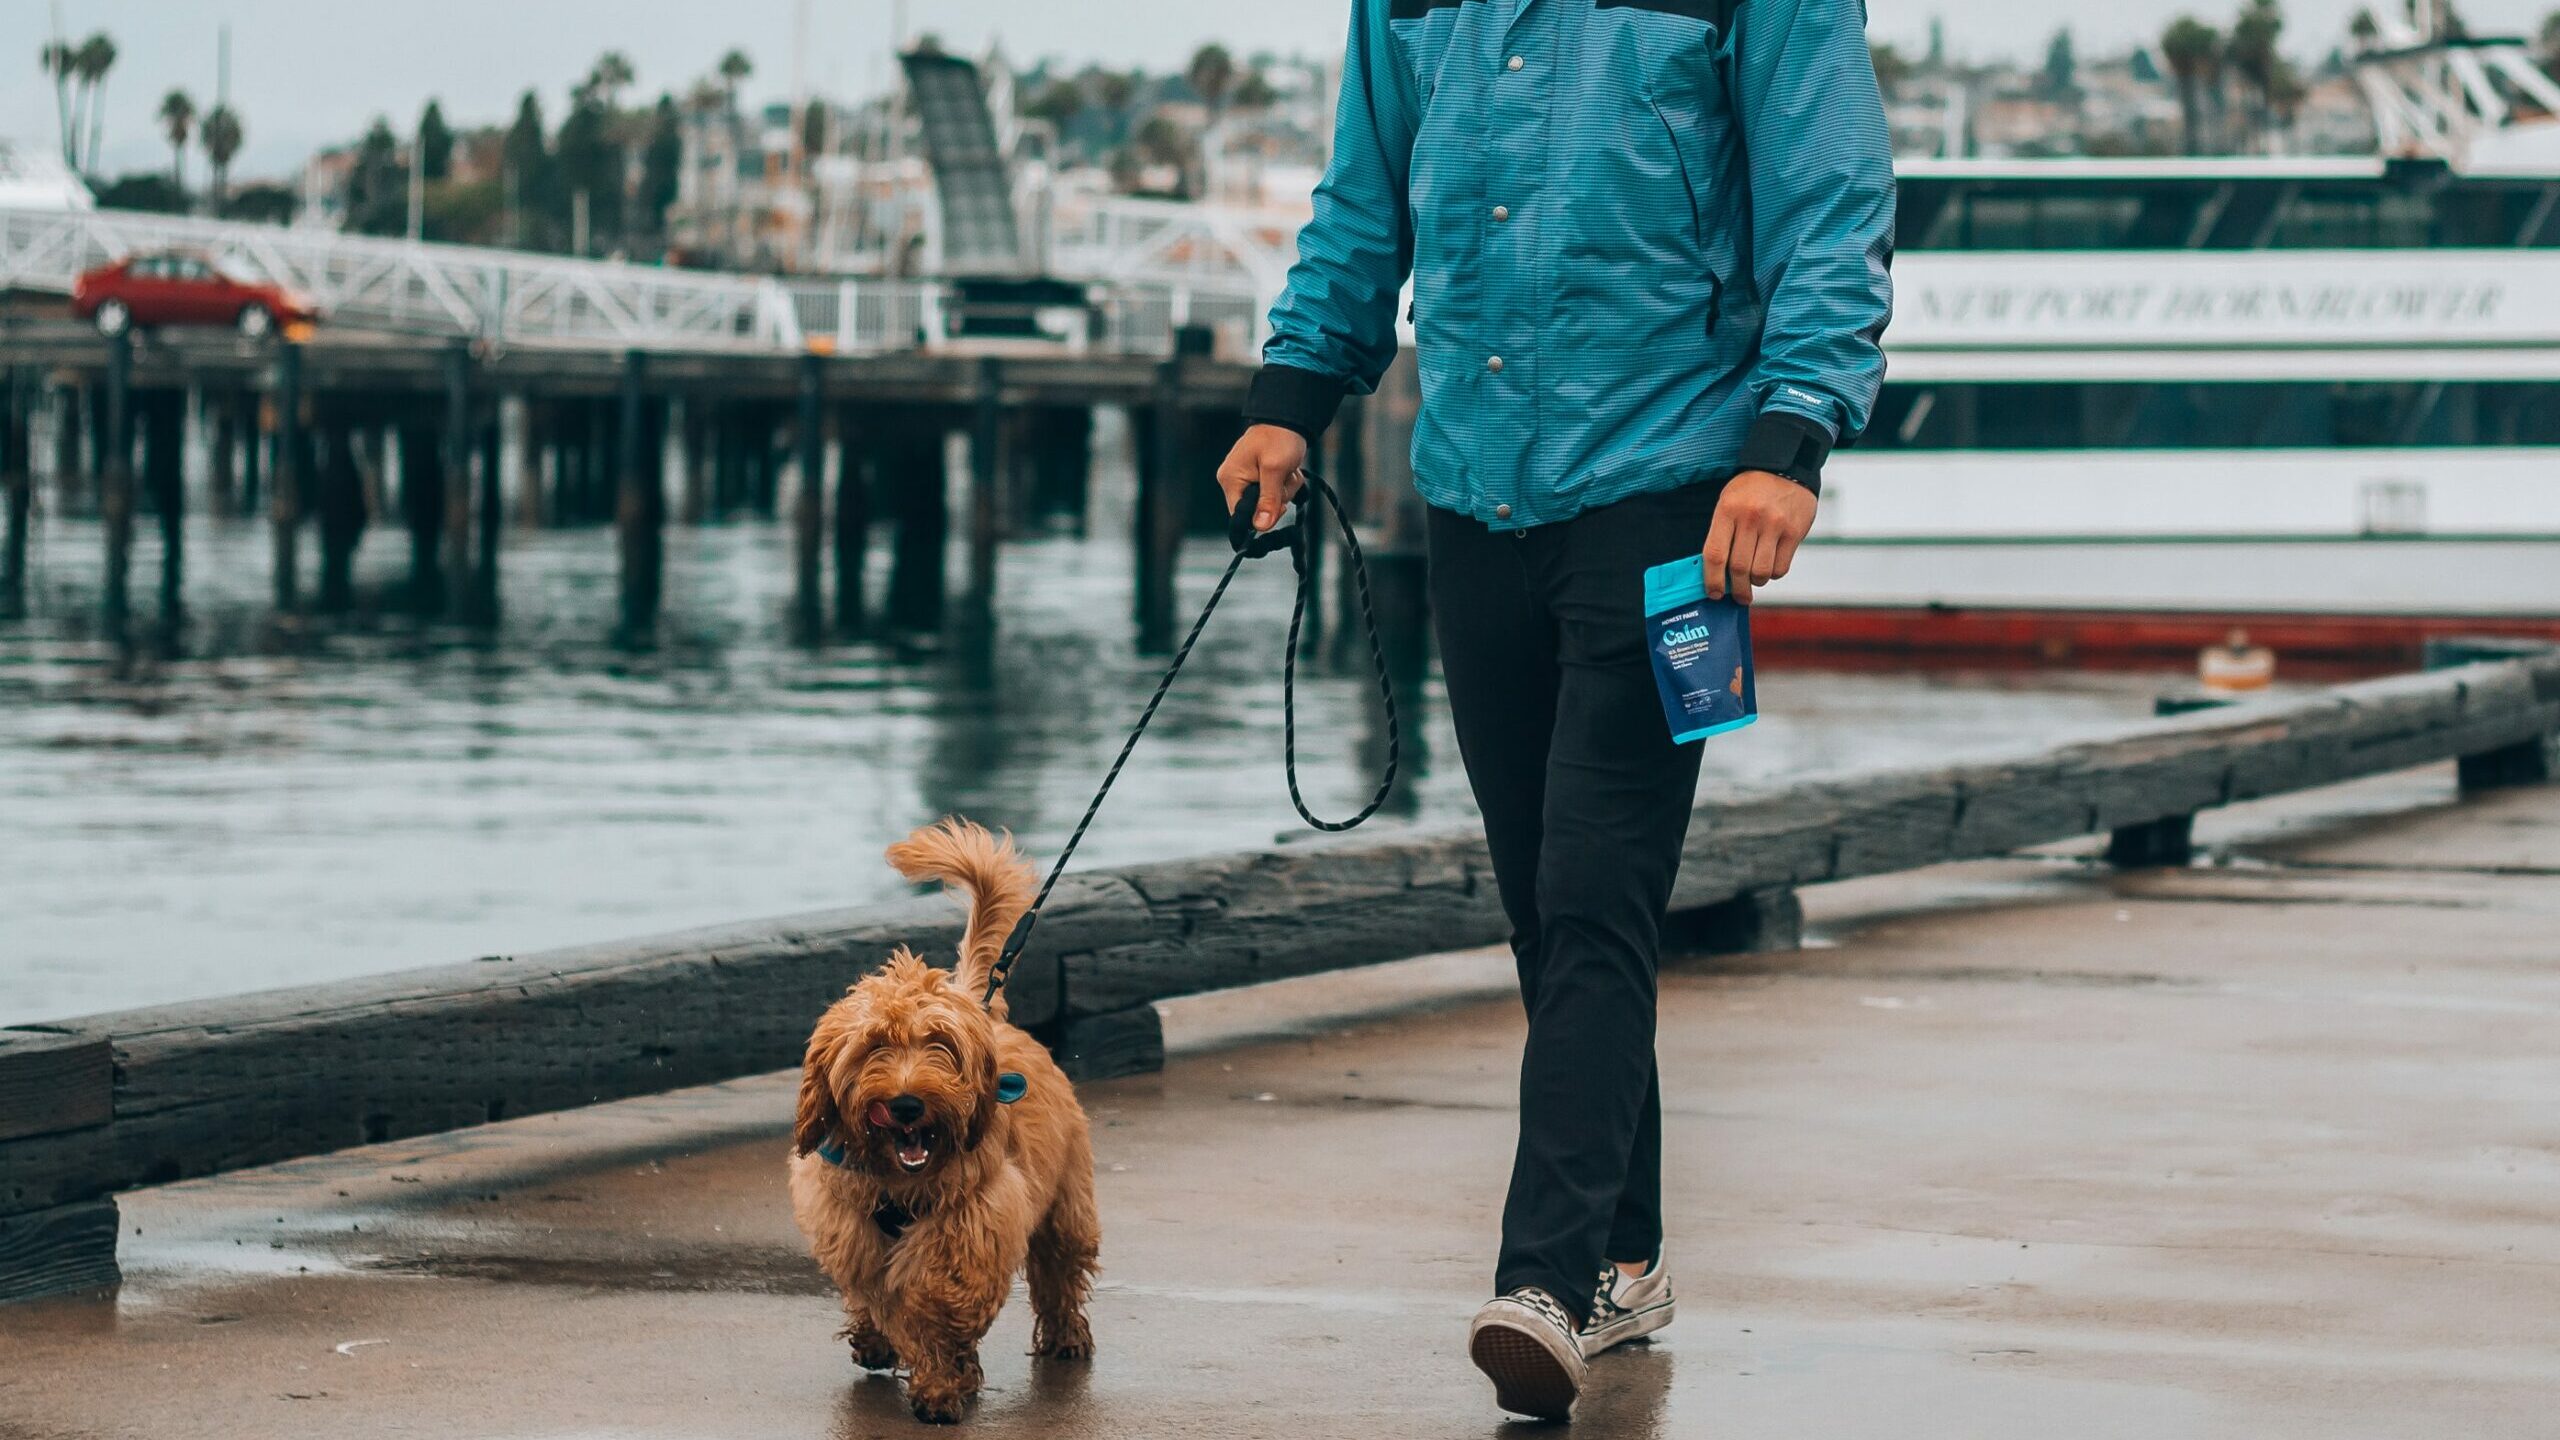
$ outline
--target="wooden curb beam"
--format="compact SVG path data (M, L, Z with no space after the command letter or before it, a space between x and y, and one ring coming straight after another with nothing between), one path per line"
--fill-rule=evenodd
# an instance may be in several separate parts
M897 943L948 955L959 921L948 899L919 897L890 904L62 1022L0 1039L0 1297L113 1282L113 1194L129 1188L785 1068L797 1063L813 1016ZM1708 796L1696 812L1673 897L1675 941L1730 949L1792 946L1801 924L1795 889L2105 833L2115 859L2148 863L2171 856L2129 836L2179 834L2198 810L2435 762L2543 748L2560 728L2560 653L2388 679L2146 723L2110 737L1965 765L1800 781ZM1451 827L1383 832L1071 876L1055 895L1009 990L1015 1018L1051 1040L1083 1076L1153 1069L1163 1060L1155 1000L1498 942L1506 936L1480 832Z

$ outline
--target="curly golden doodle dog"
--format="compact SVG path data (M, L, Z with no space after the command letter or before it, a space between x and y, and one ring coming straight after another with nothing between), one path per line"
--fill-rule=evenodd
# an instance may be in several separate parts
M945 820L890 847L887 858L909 879L936 879L968 896L970 912L954 972L936 971L903 947L821 1016L806 1050L789 1179L795 1217L844 1301L847 1338L857 1362L872 1370L907 1369L907 1399L918 1419L943 1424L961 1419L982 1385L978 1345L1007 1299L1014 1275L1025 1272L1036 1317L1033 1355L1060 1360L1085 1360L1094 1348L1084 1311L1100 1241L1087 1120L1066 1078L1039 1043L978 1000L1005 939L1032 901L1037 876L1011 843L965 821Z

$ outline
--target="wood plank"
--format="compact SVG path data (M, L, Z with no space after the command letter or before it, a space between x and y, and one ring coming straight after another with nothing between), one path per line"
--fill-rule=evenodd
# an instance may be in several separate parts
M113 1199L101 1199L19 1215L0 1215L0 1303L114 1288L121 1280L115 1252L119 1224L117 1205Z
M113 1117L113 1058L111 1042L103 1035L71 1034L35 1029L0 1029L0 1141L101 1125Z
M0 1142L0 1214L47 1210L129 1187L791 1066L815 1014L898 943L947 960L960 917L949 898L921 897L873 906L87 1019L58 1028L88 1055L112 1044L118 1067L112 1124ZM2388 680L2147 723L2110 737L1956 765L1737 788L1701 798L1672 903L1689 911L1748 895L1967 858L2178 818L2212 806L2510 746L2560 730L2560 655ZM1009 992L1018 1020L1061 1025L1139 1010L1156 999L1500 941L1506 934L1480 832L1467 825L1376 829L1316 842L1077 875L1061 887Z
M1152 1005L1142 1005L1125 1011L1070 1019L1064 1024L1058 1062L1070 1079L1080 1082L1156 1072L1163 1068L1165 1055L1161 1017Z

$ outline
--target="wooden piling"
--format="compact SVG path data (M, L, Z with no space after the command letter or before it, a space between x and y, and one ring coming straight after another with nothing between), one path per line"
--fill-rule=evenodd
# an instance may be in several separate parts
M86 474L82 458L82 442L86 427L84 398L89 388L75 381L59 386L56 399L56 421L53 436L53 475L55 487L55 511L61 514L79 513L82 480Z
M163 393L145 409L144 478L158 524L162 549L158 596L159 624L164 635L173 634L183 622L185 488L184 483L184 424L187 406L185 395Z
M469 387L471 358L468 342L456 341L447 347L444 357L445 396L441 423L432 426L433 449L419 457L420 464L431 464L437 469L443 503L443 551L439 567L447 596L459 591L460 603L454 607L467 615L470 608L474 499L471 470L475 448Z
M358 429L347 417L334 415L324 427L325 451L318 481L316 515L322 544L316 604L322 613L342 613L354 608L353 565L366 521L364 481L358 458Z
M545 522L545 498L548 492L547 409L526 393L518 391L501 404L502 443L511 464L518 523L528 529L539 529Z
M32 407L35 395L34 376L12 367L0 381L0 617L15 617L25 612L26 567L33 484Z
M656 623L663 591L664 540L662 527L664 508L646 413L646 356L636 349L625 354L620 384L615 458L619 471L615 512L621 560L620 623L626 635L650 630Z
M699 422L702 430L705 491L702 519L724 518L733 506L737 488L738 457L731 404L706 400Z
M797 378L797 405L793 428L796 456L797 485L793 497L794 572L793 629L802 642L814 641L821 633L826 444L824 429L825 357L813 352L800 356Z
M970 477L965 593L973 615L992 614L996 581L998 545L1003 526L1005 477L1005 416L1001 400L1002 362L994 356L979 359L969 439Z
M238 467L237 451L239 410L237 396L228 392L203 397L200 408L207 431L208 474L207 479L208 513L218 519L229 519L239 514Z
M574 397L543 402L538 408L540 432L545 459L544 470L545 487L541 501L540 523L548 527L565 527L573 523L583 436L579 403Z
M895 522L885 619L893 631L907 635L939 633L943 626L946 591L946 561L949 518L943 421L931 412L910 413L887 427L881 437L882 487Z
M262 503L266 475L269 468L268 432L263 420L263 397L254 392L242 392L235 396L236 419L239 433L239 490L234 514L244 518L256 515Z
M502 401L496 412L488 416L479 429L480 453L478 521L473 537L475 550L470 595L464 618L469 624L495 626L501 611L499 564L501 537L505 527L504 479L509 449L507 442L509 405Z
M109 337L107 377L100 413L102 421L98 465L105 548L102 605L105 627L110 635L122 636L130 616L129 569L134 503L131 459L133 450L130 383L133 340L128 332Z
M420 415L402 420L397 429L401 463L400 503L410 545L409 607L422 618L440 615L445 608L447 583L444 567L448 499L446 477L435 427Z
M1089 406L1052 406L1030 413L1028 453L1030 477L1027 511L1045 522L1064 515L1080 537L1087 532L1091 466L1093 411Z
M706 515L708 470L702 405L690 396L678 395L669 399L668 428L674 453L670 461L677 478L678 505L676 520L684 525L699 525Z
M834 631L841 638L859 637L866 629L865 597L870 520L869 468L866 462L865 437L859 412L850 406L838 409L837 471L833 536L835 559Z
M1159 366L1153 402L1143 419L1139 447L1139 492L1135 515L1137 643L1143 653L1164 653L1172 647L1177 600L1176 571L1188 520L1189 478L1184 472L1190 448L1187 416L1181 401L1183 359L1177 354Z
M302 391L303 346L290 340L278 348L272 395L274 444L271 482L270 513L274 604L279 613L292 614L301 608L298 559L303 498L310 485L310 450L304 422L304 399Z

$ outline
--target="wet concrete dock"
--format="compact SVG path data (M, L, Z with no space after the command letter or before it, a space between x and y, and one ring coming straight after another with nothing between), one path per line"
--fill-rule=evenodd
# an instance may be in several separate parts
M1663 1024L1672 1261L1683 1309L1661 1341L1599 1362L1578 1432L1612 1436L2548 1436L2560 1399L2560 786L2454 803L2447 766L2208 816L2196 868L2118 876L2067 850L1810 891L1814 944L1798 954L1680 962L1665 976ZM0 1308L0 1435L15 1440L118 1436L841 1437L918 1434L889 1382L862 1377L833 1338L834 1306L793 1234L780 1182L789 1077L769 1077L129 1194L119 1297ZM1020 1303L998 1322L976 1433L993 1436L1477 1436L1505 1428L1462 1354L1462 1321L1484 1289L1508 1150L1519 1023L1500 956L1476 952L1168 1006L1177 1055L1164 1075L1092 1085L1106 1232L1094 1365L1034 1372Z

